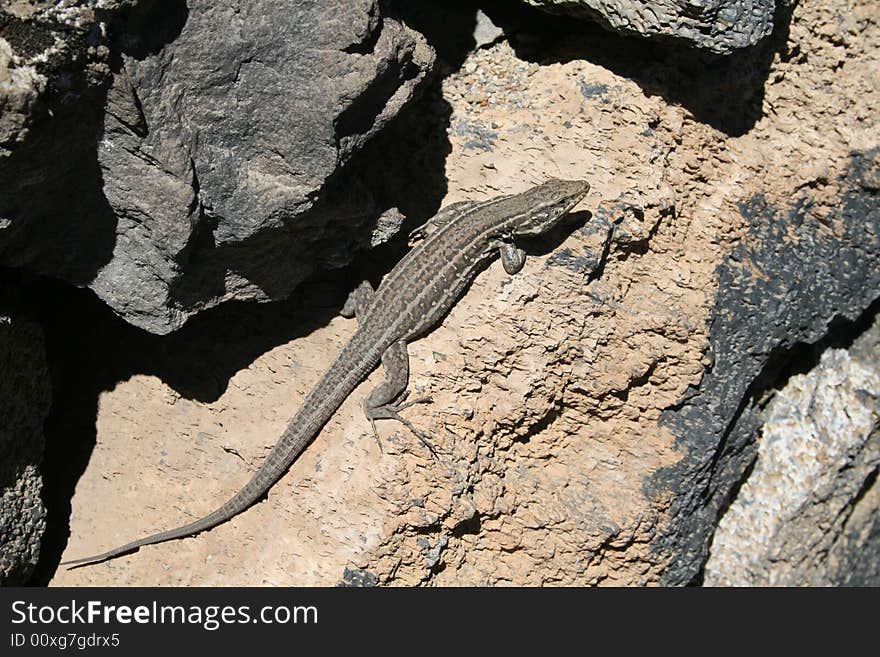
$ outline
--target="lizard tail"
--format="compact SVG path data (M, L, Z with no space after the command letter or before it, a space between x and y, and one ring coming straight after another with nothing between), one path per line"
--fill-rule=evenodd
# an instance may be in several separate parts
M379 351L364 350L361 333L356 333L339 355L321 380L334 382L334 392L328 395L320 384L308 394L299 411L289 423L279 441L245 486L224 504L204 517L182 526L150 535L97 555L63 562L59 565L75 568L101 562L136 550L144 546L182 538L203 532L230 519L260 500L303 451L338 408L347 395L379 361Z
M186 537L197 534L212 528L230 519L252 505L265 495L267 491L286 471L307 445L316 432L314 422L306 422L304 429L300 423L302 411L288 426L279 442L261 466L241 489L223 505L199 519L179 527L156 533L93 556L63 562L59 565L66 566L70 569L101 562L138 549L144 546Z
M70 569L102 562L136 550L143 546L149 545L197 534L221 523L230 517L224 512L225 506L196 521L179 527L154 534L128 543L108 551L92 556L61 562L61 566L66 566Z

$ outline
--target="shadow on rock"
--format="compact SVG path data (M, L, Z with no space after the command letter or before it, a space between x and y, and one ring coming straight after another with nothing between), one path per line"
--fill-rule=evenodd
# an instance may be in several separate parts
M564 17L555 16L527 7L514 7L498 2L486 2L483 8L496 24L503 27L517 55L525 60L545 64L583 60L603 66L621 77L632 79L648 94L661 96L670 103L684 106L699 120L730 136L739 136L749 131L762 116L763 91L774 56L778 53L785 60L797 55L786 50L793 6L778 8L773 33L756 45L725 56L712 54L682 45L674 40L658 42L616 34L597 25ZM604 93L600 85L591 85L585 80L582 91L586 96Z
M156 336L123 322L89 290L73 290L65 285L43 279L30 281L22 286L31 302L26 311L44 327L53 385L52 407L45 425L46 447L42 466L47 522L40 559L31 584L47 585L56 570L69 535L70 502L79 479L88 464L96 440L99 397L135 375L155 375L185 398L205 402L215 401L224 393L232 376L272 348L318 329L336 315L349 287L345 272L306 283L287 301L266 304L248 303L229 303L203 313L187 322L179 331L167 336Z

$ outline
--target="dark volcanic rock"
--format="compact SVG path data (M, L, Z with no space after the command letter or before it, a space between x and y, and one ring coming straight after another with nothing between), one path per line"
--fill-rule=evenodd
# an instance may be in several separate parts
M773 207L758 196L740 208L752 225L749 234L719 269L720 288L710 334L712 363L698 387L675 409L666 412L664 419L686 450L688 457L656 477L653 484L678 491L671 509L674 521L656 547L675 555L663 581L671 585L689 583L700 574L718 518L756 457L755 435L763 421L763 402L779 373L790 363L799 345L816 343L825 337L836 322L856 320L880 295L880 209L876 201L876 152L853 155L851 169L841 183L850 190L842 196L837 223L833 229L811 215L809 195L792 199L789 208Z
M41 497L42 479L39 468L43 455L44 443L43 424L49 410L50 388L42 331L36 323L18 315L5 304L0 303L0 410L0 526L0 585L20 585L26 583L37 562L46 514Z
M27 268L81 285L87 284L106 261L114 237L115 221L103 195L94 149L100 133L104 90L110 74L109 53L101 22L87 5L59 7L47 2L10 4L0 14L0 196L0 265ZM130 3L105 3L106 12Z
M703 1L673 0L654 1L644 0L524 0L529 4L554 13L564 13L583 18L594 19L614 30L654 38L676 39L702 49L724 54L753 45L772 32L776 0L707 0Z

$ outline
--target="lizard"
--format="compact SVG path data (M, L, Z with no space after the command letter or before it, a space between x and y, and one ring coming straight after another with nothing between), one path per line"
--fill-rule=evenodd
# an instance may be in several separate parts
M424 335L440 322L485 264L499 256L505 271L512 276L523 269L527 253L516 244L517 239L543 234L554 226L585 197L591 186L585 181L552 179L518 194L501 195L484 201L462 201L450 204L413 232L416 244L383 279L375 291L368 280L353 290L342 309L342 316L357 318L358 328L307 396L267 457L245 485L224 504L195 521L133 541L97 555L63 562L61 566L76 567L102 562L149 545L196 535L229 520L261 499L308 446L355 388L382 362L386 378L364 398L363 408L376 436L376 419L395 419L413 428L398 412L424 398L406 403L409 369L408 343Z

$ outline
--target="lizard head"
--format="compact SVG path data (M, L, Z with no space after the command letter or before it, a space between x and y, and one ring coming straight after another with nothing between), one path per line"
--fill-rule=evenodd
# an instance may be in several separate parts
M547 231L562 219L588 193L590 186L587 181L573 180L550 179L543 183L529 190L522 195L525 206L531 210L523 216L522 223L514 228L514 234L521 236L537 235Z

